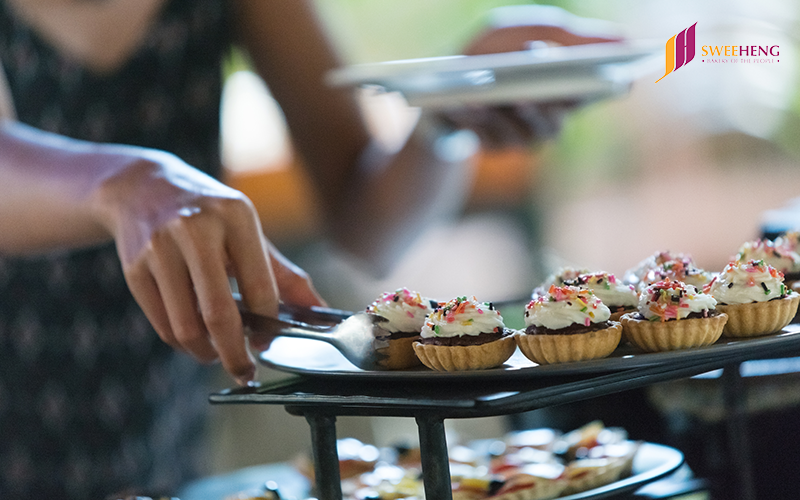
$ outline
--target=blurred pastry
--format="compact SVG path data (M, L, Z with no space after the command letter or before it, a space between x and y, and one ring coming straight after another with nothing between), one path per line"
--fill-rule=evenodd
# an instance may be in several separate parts
M784 284L790 288L800 279L800 256L794 249L789 237L785 237L779 242L774 242L766 238L747 242L740 247L733 261L739 263L745 263L752 260L761 261L777 270L783 274Z
M587 274L591 272L589 269L581 268L563 267L551 274L538 286L533 290L532 299L536 299L537 297L546 295L547 291L554 285L559 287L564 285L569 281L575 280L579 276L583 274Z
M649 272L670 261L678 261L695 263L690 255L681 253L677 253L666 250L656 252L638 263L637 266L626 271L623 276L623 283L633 285L640 290L644 288L639 285Z
M528 468L522 469L526 472L521 472L508 477L496 493L488 498L488 500L548 500L556 498L560 496L567 486L567 482L563 476L563 466L556 470L557 474L545 475L546 473L540 475L538 469Z
M673 260L669 260L649 270L641 280L637 289L642 290L651 284L668 279L674 281L678 281L695 286L697 289L701 289L713 279L713 274L697 267L691 258L685 256Z

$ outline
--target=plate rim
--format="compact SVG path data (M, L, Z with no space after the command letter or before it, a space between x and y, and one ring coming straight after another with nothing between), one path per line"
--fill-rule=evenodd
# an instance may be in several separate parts
M628 62L657 54L656 50L662 46L664 42L651 39L640 39L624 41L570 46L551 47L546 49L527 50L477 55L457 55L404 59L371 63L360 63L331 70L326 76L326 82L333 87L350 87L366 85L377 85L401 89L404 85L389 83L395 80L425 76L438 76L482 70L511 71L538 71L570 68L586 68L609 64Z

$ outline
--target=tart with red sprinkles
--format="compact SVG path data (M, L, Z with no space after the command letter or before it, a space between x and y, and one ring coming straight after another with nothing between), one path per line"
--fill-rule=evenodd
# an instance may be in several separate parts
M552 285L546 294L531 301L525 308L525 331L517 336L518 346L524 355L538 364L550 364L579 361L606 357L614 351L620 342L622 329L620 323L610 320L611 311L591 290L572 286L559 286Z
M710 295L699 291L692 285L668 279L650 285L641 292L637 312L623 315L621 319L625 338L639 349L649 352L667 351L708 345L717 341L721 335L729 316L716 310L716 300Z
M440 302L435 310L429 314L422 329L420 340L413 343L414 351L422 363L429 368L439 371L457 371L487 369L502 365L515 351L514 331L505 327L502 316L492 303L480 302L474 297L461 296L446 302Z

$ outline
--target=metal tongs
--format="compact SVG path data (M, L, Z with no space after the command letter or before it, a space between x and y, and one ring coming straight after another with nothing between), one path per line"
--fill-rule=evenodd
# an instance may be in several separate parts
M279 336L317 340L331 344L349 361L358 368L365 370L387 370L384 362L387 358L388 344L388 332L380 326L386 319L376 315L371 315L364 312L355 313L316 306L309 308L284 304L280 304L279 319L261 315L248 311L237 297L242 319L252 346L257 349Z

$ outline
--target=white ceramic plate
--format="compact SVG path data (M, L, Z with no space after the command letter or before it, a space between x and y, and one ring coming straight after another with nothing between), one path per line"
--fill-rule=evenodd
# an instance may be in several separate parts
M656 68L654 60L661 64L657 57L663 50L663 42L645 41L624 42L541 48L524 51L471 56L454 56L394 61L379 63L355 65L335 70L328 75L328 83L335 86L374 86L389 91L399 91L412 106L420 106L444 108L476 103L491 104L508 104L516 102L576 101L580 102L605 98L626 92L637 77Z
M186 500L219 500L243 491L252 490L256 491L268 480L276 483L284 499L300 499L307 498L309 483L297 470L287 464L273 464L246 468L223 475L199 480L187 485L179 494L179 498ZM676 449L667 446L645 442L641 444L634 459L632 476L599 488L561 498L558 500L597 500L636 489L646 484L661 478L674 471L683 464L684 458L682 453Z

